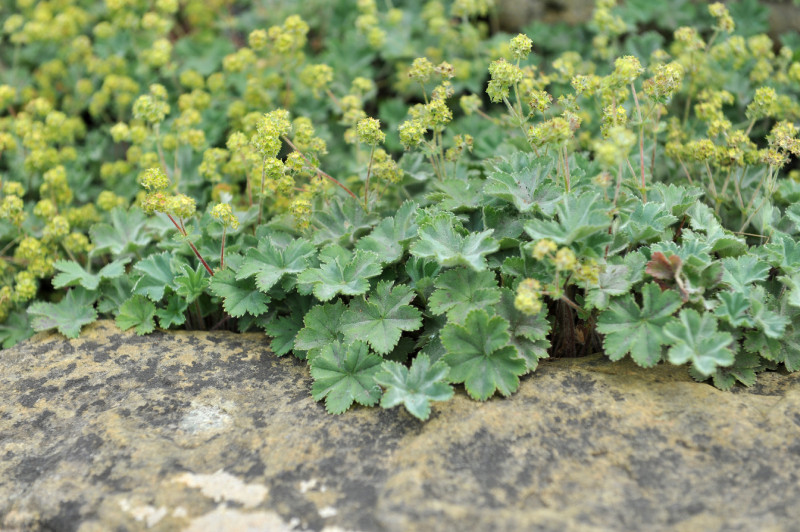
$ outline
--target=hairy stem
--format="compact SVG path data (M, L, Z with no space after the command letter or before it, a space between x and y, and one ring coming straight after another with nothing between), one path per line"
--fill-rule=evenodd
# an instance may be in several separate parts
M214 273L197 249L193 243L187 239L187 242L190 246L196 256L201 262L205 268L208 273L213 277ZM172 215L167 213L167 215L170 220L176 228L184 237L187 236L187 232L176 221L172 216Z
M293 149L320 175L328 179L340 187L352 197L358 201L360 199L352 191L340 182L334 178L311 163L307 157L292 143L288 137L282 136L283 140Z
M364 194L364 210L369 213L368 199L369 183L374 154L375 149L375 145L371 146L370 156L365 183Z
M226 234L226 226L223 226L223 231L221 243L220 264L220 270L224 269L224 254L225 250Z

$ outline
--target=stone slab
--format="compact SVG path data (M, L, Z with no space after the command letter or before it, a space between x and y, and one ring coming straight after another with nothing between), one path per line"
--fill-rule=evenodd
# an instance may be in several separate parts
M427 424L402 411L358 408L335 418L309 397L310 379L303 362L270 354L265 336L227 333L162 332L143 337L119 331L111 322L98 322L75 341L47 333L0 353L0 530L107 531L443 530L662 531L800 530L800 374L765 373L754 388L725 392L691 381L684 369L664 366L645 371L628 362L612 363L599 356L541 362L538 372L524 379L517 395L477 404L459 390L451 402L437 403Z

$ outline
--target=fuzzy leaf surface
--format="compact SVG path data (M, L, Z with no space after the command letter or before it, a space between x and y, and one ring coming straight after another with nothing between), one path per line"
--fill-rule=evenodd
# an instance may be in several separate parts
M609 206L601 200L599 195L585 193L579 197L569 196L557 206L556 211L558 220L530 220L525 225L525 231L535 240L547 238L561 245L567 245L586 238L604 229L608 230L611 220L608 213Z
M403 285L393 287L391 282L380 282L368 300L360 299L354 299L342 317L341 330L348 342L359 340L367 341L375 352L384 355L390 352L397 344L403 331L413 331L419 329L422 324L422 316L420 311L409 304L414 297L414 292L410 287Z
M233 271L229 269L216 272L210 282L210 289L213 294L223 298L223 306L226 312L233 317L240 317L246 314L257 316L267 311L270 298L265 294L256 289L254 279L237 280Z
M554 160L549 157L537 157L522 153L516 153L508 160L502 161L495 167L495 171L488 174L484 189L485 194L498 198L511 204L521 213L526 213L538 208L547 213L551 212L561 193L549 177L554 168Z
M372 252L378 255L383 264L388 264L396 262L401 259L406 249L407 242L417 235L418 229L415 220L415 215L417 207L416 203L407 200L397 211L394 217L384 218L373 230L370 234L358 240L356 248L362 250Z
M624 227L625 232L632 243L641 242L648 242L659 237L668 227L677 221L677 217L673 216L662 204L653 202L638 204L631 214L630 214Z
M0 346L5 350L30 337L34 332L31 326L29 317L26 312L14 312L9 315L5 322L0 323Z
M82 286L88 290L93 290L97 289L101 281L107 279L113 279L121 276L125 274L125 265L131 260L126 258L120 260L114 261L101 268L97 274L92 274L88 272L77 262L60 260L53 263L54 268L60 272L53 279L53 284L54 288L62 288L68 286Z
M488 307L497 303L501 299L494 271L478 271L468 268L454 268L446 271L439 275L434 284L435 290L431 295L428 301L429 309L435 314L446 314L449 321L459 323L463 322L470 311L475 309Z
M158 301L163 298L166 287L175 288L174 280L175 276L171 268L172 256L170 252L164 252L159 254L154 254L136 263L132 268L142 274L134 284L133 293L147 297L153 301Z
M31 320L31 327L38 332L56 328L62 334L69 338L77 338L83 326L93 322L97 319L97 313L93 305L85 305L75 294L75 289L71 289L63 299L57 303L35 302L28 307L27 312Z
M347 246L355 242L360 236L369 231L376 220L375 215L366 213L359 201L348 197L331 201L327 208L315 211L312 224L315 230L313 240L315 245L336 244Z
M376 382L386 388L381 400L381 407L386 408L391 408L400 404L404 405L408 412L421 420L427 420L430 414L430 401L445 401L450 399L454 392L452 386L445 380L450 370L449 366L441 360L431 365L430 358L425 354L420 354L414 360L409 368L397 362L389 361L384 361L379 372L374 377Z
M549 357L548 350L551 345L547 337L551 328L551 326L544 311L532 316L523 313L517 310L514 305L515 293L506 287L500 290L502 295L500 302L495 306L496 314L508 321L510 338L508 344L516 349L519 357L525 361L527 371L531 372L536 370L540 359Z
M346 345L336 342L326 345L311 362L311 375L314 380L312 387L312 397L318 401L325 399L327 411L332 414L342 414L355 402L365 406L372 406L380 400L381 390L373 378L379 370L383 360L378 356L370 353L366 343L357 341Z
M451 368L449 379L453 382L464 383L468 394L475 399L485 401L497 391L507 397L519 387L519 376L526 372L526 362L518 356L516 348L507 344L510 338L508 330L509 324L503 317L495 316L490 318L485 310L475 310L468 315L463 325L448 323L441 332L441 340L447 352L443 359Z
M336 245L336 253L331 252L329 247L329 254L320 254L320 259L322 263L319 268L313 268L303 271L298 277L298 282L312 285L313 294L321 301L329 301L338 294L349 295L362 295L369 289L369 278L379 275L381 271L379 256L372 252L359 250L352 254Z
M623 264L606 264L604 268L598 276L598 282L595 284L586 284L586 292L585 301L587 308L594 308L600 310L606 309L609 305L612 297L622 295L628 293L632 285L629 279L629 267Z
M309 352L307 358L312 359L319 350L325 346L337 341L343 340L340 325L346 306L338 299L336 302L317 305L309 310L303 320L304 326L297 334L295 341L295 348Z
M116 325L124 331L133 327L137 335L143 335L152 332L155 328L155 318L156 309L155 304L145 297L140 295L134 295L120 306L119 312L116 318Z
M767 301L774 302L774 299L768 298L762 286L755 287L750 295L750 312L754 325L763 331L768 337L777 339L781 338L790 322L789 318L770 309L767 304Z
M465 236L458 233L453 224L453 220L448 216L435 216L431 222L419 227L419 240L412 245L410 250L413 255L423 258L429 258L434 260L444 267L466 266L476 270L484 270L487 266L485 257L499 249L499 243L491 236L494 230L488 230L478 233L471 233Z
M202 264L198 263L194 271L188 264L181 264L178 268L180 272L174 278L175 290L177 294L185 299L189 303L193 303L198 297L204 293L209 284L209 276Z
M633 295L629 294L614 299L606 310L601 313L598 319L597 330L604 335L603 346L610 359L614 361L619 360L629 353L635 362L642 367L653 367L661 358L661 345L667 343L668 339L664 334L663 327L671 321L671 316L682 304L680 296L673 290L662 291L654 282L642 286L643 306L640 308L635 301Z
M270 240L266 238L260 241L257 248L248 250L246 257L236 276L237 280L254 277L257 288L266 293L285 276L297 274L307 269L309 259L316 252L316 248L309 241L302 239L293 240L284 250L277 247Z
M108 251L115 257L123 254L134 253L151 242L152 238L146 231L146 225L147 219L140 209L132 208L128 210L118 207L110 212L111 224L101 223L93 225L89 231L94 248L92 252L96 254Z
M756 383L757 373L762 367L761 357L757 354L748 352L742 348L735 356L735 361L731 366L725 367L718 367L715 371L712 376L714 386L725 391L729 390L738 382L748 387ZM690 373L694 379L701 381L708 378L691 368Z
M156 309L156 314L160 328L165 329L169 329L172 325L178 326L184 324L186 320L185 313L188 307L188 302L183 298L176 294L171 294L167 300L167 307Z
M729 346L733 340L732 336L726 332L718 332L717 327L717 320L709 313L700 314L696 310L687 308L681 311L677 320L666 325L664 333L673 344L668 350L667 355L670 362L677 365L692 362L693 369L702 375L709 376L719 367L730 366L734 361L734 355Z
M726 321L731 325L735 327L753 327L754 323L749 315L750 306L750 302L747 296L740 292L731 292L725 291L717 294L716 297L721 303L714 311L715 316Z
M746 293L750 291L752 283L765 280L769 274L770 266L767 264L759 261L758 258L752 255L745 255L737 258L727 258L722 261L724 269L722 280L730 286L734 291Z

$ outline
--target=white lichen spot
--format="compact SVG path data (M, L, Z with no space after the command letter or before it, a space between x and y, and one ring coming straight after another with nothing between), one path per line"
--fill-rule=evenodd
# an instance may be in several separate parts
M128 513L138 522L144 522L147 528L152 528L167 515L168 509L163 506L156 508L150 505L142 505L134 506L126 499L119 500L119 505L123 511Z
M330 506L329 506L319 509L318 512L319 516L323 518L328 518L337 515L338 511L334 508Z
M209 475L196 475L192 473L184 473L174 478L173 482L180 482L192 488L200 488L202 493L216 502L227 500L238 502L244 506L250 508L257 506L267 496L268 490L265 486L256 484L248 484L220 469L216 473Z
M197 518L193 519L189 525L183 532L210 532L288 532L292 531L292 527L286 524L277 513L268 511L244 512L221 505L214 510Z
M218 431L226 427L231 421L231 416L218 406L198 403L193 401L191 405L191 410L184 415L179 423L179 429L190 434L195 434Z
M299 486L300 492L304 494L316 487L318 483L317 479L313 478L307 481L301 481Z
M183 518L188 516L188 513L186 509L182 506L178 506L173 510L172 515L173 517L178 518Z

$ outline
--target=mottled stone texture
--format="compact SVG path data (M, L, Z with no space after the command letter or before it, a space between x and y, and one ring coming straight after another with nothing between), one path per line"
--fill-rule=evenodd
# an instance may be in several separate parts
M431 420L422 424L402 410L357 409L334 418L309 397L310 380L305 365L289 357L278 359L269 353L265 336L222 333L158 333L140 338L103 321L86 329L80 339L69 341L57 335L43 335L0 354L0 530L108 531L141 530L479 530L628 531L798 530L800 521L800 375L764 374L756 388L722 392L690 380L683 369L665 366L647 370L597 357L542 362L536 374L524 378L518 394L481 404L467 399L461 390L451 402L435 405Z

